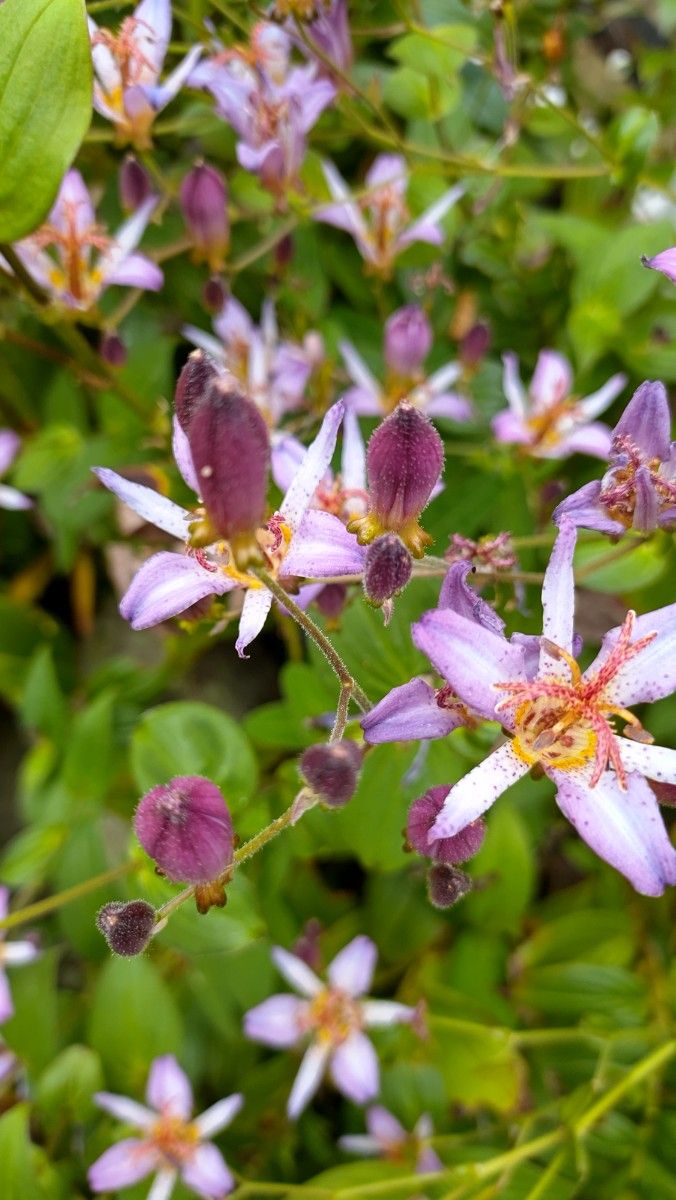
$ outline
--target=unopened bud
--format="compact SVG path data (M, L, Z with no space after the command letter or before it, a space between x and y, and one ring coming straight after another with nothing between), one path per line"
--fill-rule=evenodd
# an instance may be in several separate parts
M439 863L454 864L465 862L476 854L482 845L485 834L485 823L481 816L451 837L442 838L430 843L429 835L449 793L449 788L443 785L433 787L412 802L407 818L406 837L409 846L422 855Z
M119 171L118 182L120 202L123 209L127 212L135 212L148 198L152 192L152 181L147 171L133 155L129 154L125 158Z
M123 341L117 333L113 332L105 332L102 337L99 348L99 352L103 360L113 367L120 367L124 366L127 360L127 349Z
M274 263L277 270L282 271L291 263L294 253L294 241L292 236L288 234L277 243L274 253Z
M226 302L228 294L227 290L220 276L214 275L205 283L202 292L202 299L205 307L209 312L216 313L220 312Z
M215 168L205 163L198 163L183 180L180 190L180 201L185 221L191 236L197 261L206 261L211 271L216 272L222 268L229 241L228 195L225 180Z
M198 405L204 398L210 386L219 376L219 371L214 361L203 350L199 349L192 352L180 373L175 390L174 407L177 419L183 431L187 432L195 410Z
M325 585L315 597L315 604L324 617L331 622L335 622L341 615L347 601L347 589L345 585L333 583Z
M428 870L427 880L428 896L431 904L437 909L449 909L472 890L472 880L463 872L447 864L437 863Z
M414 556L421 557L432 539L418 525L418 517L428 501L442 471L444 459L443 443L432 423L412 404L402 403L375 430L368 444L367 461L370 507L366 516L353 519L348 524L348 529L357 534L360 544L368 544L381 534L387 532L397 533Z
M379 607L386 601L399 594L410 580L412 571L412 560L409 551L396 534L385 534L370 544L365 555L363 578L364 593L368 602L375 606Z
M230 814L220 789L210 780L197 776L175 777L167 784L156 787L144 796L136 809L134 827L140 843L164 874L172 881L193 884L207 883L219 875L231 864L233 856L233 829Z
M385 325L384 346L387 365L398 374L408 377L415 375L431 348L433 335L429 320L421 308L416 305L408 305L399 309L389 317Z
M347 739L335 743L317 744L309 747L304 751L299 764L301 773L309 785L327 807L336 808L341 807L349 801L355 792L362 760L362 752L354 741Z
M490 327L484 322L477 322L460 341L459 354L461 361L465 367L474 368L478 366L485 356L490 346L491 340Z
M141 953L147 946L156 923L156 910L146 900L138 899L128 902L112 901L101 907L96 918L96 923L111 950L121 956L131 957Z
M262 524L265 510L270 453L269 436L265 421L255 404L236 389L234 378L230 377L213 381L203 399L194 407L187 432L201 495L214 532L227 540L251 533Z

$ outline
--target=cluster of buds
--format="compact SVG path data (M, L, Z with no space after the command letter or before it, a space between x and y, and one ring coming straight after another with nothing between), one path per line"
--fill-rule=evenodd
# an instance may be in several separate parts
M479 817L453 836L430 841L430 834L448 794L448 788L442 785L430 788L426 793L414 800L409 810L406 829L406 849L416 851L424 857L432 860L427 879L429 900L436 908L444 909L452 906L472 889L472 881L466 873L457 869L457 865L473 857L481 847L485 834L485 822Z

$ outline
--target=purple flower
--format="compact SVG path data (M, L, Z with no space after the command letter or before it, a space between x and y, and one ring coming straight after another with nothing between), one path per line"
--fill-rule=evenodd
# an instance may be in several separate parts
M637 389L614 430L609 455L609 467L602 480L588 483L563 501L554 512L554 521L558 524L564 516L577 525L615 536L621 535L629 528L648 533L659 527L671 529L676 522L676 443L670 440L670 410L663 383L646 381Z
M328 1067L336 1088L355 1103L364 1103L374 1098L379 1091L379 1065L373 1046L363 1029L413 1021L417 1010L394 1001L362 999L370 987L377 955L376 946L367 936L356 936L334 959L327 969L328 983L324 984L302 960L279 947L273 948L273 958L280 973L301 995L302 999L286 994L274 995L245 1014L244 1031L251 1039L280 1049L298 1045L309 1035L310 1039L289 1097L286 1111L291 1119L297 1118L315 1094Z
M260 327L256 326L245 308L233 297L229 297L213 321L217 338L193 326L183 327L184 336L224 366L239 380L247 394L253 399L272 428L276 428L283 415L300 407L309 377L323 356L323 343L317 334L307 334L303 346L280 338L273 300L266 300L263 304Z
M173 1055L157 1057L151 1065L146 1092L147 1107L127 1097L104 1092L95 1095L96 1103L107 1112L140 1130L141 1136L124 1139L114 1145L92 1164L88 1173L90 1187L96 1192L111 1192L131 1186L156 1172L148 1200L167 1200L179 1178L187 1188L206 1200L220 1200L233 1189L235 1181L220 1152L208 1139L230 1124L241 1108L244 1099L238 1093L217 1102L198 1117L192 1118L193 1098L189 1081Z
M15 244L14 248L25 267L56 304L82 311L90 309L105 288L114 284L158 291L163 285L163 273L155 263L135 250L145 230L157 202L156 197L148 197L124 223L113 237L106 235L104 228L96 223L90 195L80 173L72 168L65 176L47 222L27 238ZM51 246L53 254L45 252Z
M384 336L384 356L388 367L405 379L414 378L421 367L431 348L433 340L433 332L428 318L419 305L407 305L395 311L385 323Z
M20 438L14 431L7 429L0 429L0 477L8 470L18 453L20 446ZM27 509L32 507L32 500L11 486L0 484L0 508L11 510Z
M196 66L202 52L199 46L193 48L162 84L159 82L170 39L172 21L170 0L142 0L132 15L124 19L117 33L98 27L92 18L88 18L95 78L94 85L94 108L114 124L120 142L131 141L138 149L146 149L151 144L150 131L155 118L177 94Z
M676 247L672 247L661 252L655 256L648 258L643 256L641 261L645 267L659 271L667 277L671 282L676 283Z
M353 51L349 23L347 0L320 0L315 17L303 25L308 39L322 55L316 59L320 73L328 74L335 81L340 82L325 60L335 65L342 74L349 73L353 59ZM305 40L297 39L296 43L301 51L307 55L313 55Z
M402 398L430 417L464 421L471 419L472 409L466 398L449 389L462 373L462 367L456 362L449 362L439 368L426 378L404 376L390 373L384 386L377 380L351 341L342 338L339 347L345 366L354 385L345 394L346 404L360 415L369 416L388 414ZM386 325L385 336L385 357L389 366L394 365L393 340ZM414 338L408 337L408 353L410 357L415 344L420 351L424 343L420 330ZM400 355L403 348L401 333L395 327ZM392 321L406 310L400 310L389 319Z
M253 575L241 568L228 542L220 540L206 546L191 545L191 527L201 526L197 516L147 487L128 481L108 468L94 468L99 480L142 517L184 543L186 553L159 552L145 562L120 603L120 613L136 629L144 629L184 612L200 600L239 589L245 591L236 648L240 656L260 632L272 603L272 593ZM267 566L280 580L360 573L363 556L355 540L336 517L327 512L308 510L316 489L330 462L344 410L340 401L327 412L320 429L289 486L279 508L262 529L251 533ZM176 420L174 424L174 453L185 482L197 492L199 486L186 435Z
M353 238L362 257L374 272L389 278L396 258L413 242L423 242L436 246L444 244L444 234L439 222L464 193L463 185L456 185L448 190L418 218L411 223L406 201L409 179L408 170L404 157L392 154L381 154L376 157L366 176L364 193L356 200L352 197L345 181L331 162L323 161L323 171L333 202L318 209L315 214L316 219L347 231Z
M511 737L450 789L432 830L431 839L451 838L481 815L504 790L537 765L556 785L559 808L596 853L625 875L640 893L660 896L666 884L676 882L676 853L670 843L649 781L676 782L676 751L654 745L636 717L627 710L629 705L657 700L672 693L676 684L676 604L639 617L630 611L622 625L608 632L595 660L583 674L573 656L574 577L572 564L577 529L564 517L546 573L542 595L544 621L537 668L532 672L532 640L506 638L447 607L429 611L413 627L413 640L467 706L487 720L499 720ZM623 722L622 738L614 730L613 721Z
M253 28L250 48L220 50L214 57L201 63L191 75L190 85L208 90L216 100L216 111L238 133L237 158L242 167L259 175L262 183L282 200L289 187L296 185L307 147L307 135L323 111L334 99L337 91L329 79L320 77L316 65L292 66L290 62L292 43L287 33L277 25L262 21Z
M141 845L171 881L193 884L206 883L216 878L231 864L233 856L233 828L231 816L220 789L210 780L197 776L180 776L149 791L140 801L134 816L134 828Z
M23 965L35 960L38 956L39 952L34 942L27 940L6 943L4 931L0 929L0 1023L6 1021L13 1015L14 1009L8 980L4 970L5 966ZM9 889L5 887L0 887L0 921L8 916Z
M380 1157L398 1163L414 1160L416 1172L421 1174L442 1171L443 1164L429 1143L433 1133L433 1126L429 1115L422 1114L411 1133L407 1132L394 1115L382 1106L374 1105L366 1110L366 1124L368 1133L364 1135L346 1135L339 1138L338 1144L345 1151L366 1157Z
M524 389L519 377L517 356L512 353L503 354L503 388L510 407L497 414L491 425L497 441L522 445L527 453L539 458L559 458L577 452L605 458L610 446L610 429L593 419L610 405L625 385L626 377L621 374L614 375L597 391L579 400L571 392L573 380L570 364L565 357L553 350L544 350L539 355L528 394Z

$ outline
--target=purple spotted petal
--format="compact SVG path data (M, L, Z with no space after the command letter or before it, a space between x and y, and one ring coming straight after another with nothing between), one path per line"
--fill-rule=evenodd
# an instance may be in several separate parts
M168 1112L184 1120L191 1116L193 1104L192 1090L188 1078L173 1055L164 1055L155 1059L151 1067L146 1090L146 1100L157 1112Z
M624 524L608 516L605 508L599 499L602 488L601 481L593 481L584 485L560 503L554 511L552 520L558 525L563 517L572 520L576 526L595 530L610 535L621 535L626 532Z
M292 541L283 564L283 575L304 578L322 577L336 575L360 575L364 569L365 547L360 547L355 536L348 532L340 520L332 514L318 510L309 510L305 515L298 531Z
M326 414L316 437L309 447L297 472L280 505L280 511L294 533L298 530L316 490L330 464L345 409L343 402L339 400Z
M560 521L559 530L544 577L542 592L543 622L543 637L570 655L573 649L573 628L575 593L573 569L573 556L576 544L577 530L572 521L564 516ZM540 674L568 681L571 670L564 661L553 656L543 643L541 647Z
M618 738L623 766L629 772L636 772L652 780L663 783L676 784L676 749L632 741L628 737Z
M418 677L405 684L393 689L360 720L365 739L368 744L379 744L387 742L437 738L445 736L463 722L458 714L442 707L437 703L435 690L422 678Z
M307 1002L289 994L278 994L270 997L246 1013L244 1019L244 1032L248 1038L279 1048L287 1048L295 1044L302 1032L302 1018L307 1009Z
M137 630L145 629L184 612L194 604L210 595L222 595L236 586L234 581L220 571L210 571L203 567L194 559L183 555L161 552L151 557L140 568L120 604L120 613Z
M676 247L669 248L650 258L643 257L642 261L644 266L658 271L665 275L671 282L676 283Z
M500 794L528 772L530 766L516 756L511 743L507 742L494 751L451 788L430 834L430 842L433 850L433 840L453 837L483 814Z
M250 588L246 593L238 628L238 636L235 643L236 650L240 658L247 658L245 651L258 635L263 628L272 604L273 596L266 588Z
M153 489L128 480L109 468L92 468L93 472L107 489L111 491L143 519L182 541L186 541L188 536L188 526L194 518L192 514Z
M111 1147L93 1163L88 1172L89 1185L95 1192L111 1192L133 1185L145 1177L159 1166L159 1157L151 1142L129 1137L121 1141Z
M359 935L344 947L334 958L328 968L328 978L332 986L341 990L354 997L365 995L370 987L377 957L377 949L372 940L364 935Z
M657 635L642 651L623 665L603 691L613 704L629 708L636 704L650 702L669 696L676 690L676 603L638 617L634 626L632 643L652 632ZM621 627L615 627L606 634L597 657L585 673L585 679L596 673L618 640Z
M473 621L499 635L503 633L505 623L494 610L468 583L468 578L473 572L471 564L466 562L458 562L451 566L443 581L439 596L438 609L450 609L469 620Z
M508 642L504 638L448 609L428 611L411 629L415 645L428 657L436 669L447 681L463 702L475 712L491 720L495 719L495 708L501 694L493 686L499 682L515 681L524 679L524 656L522 647Z
M658 381L645 381L635 392L613 432L615 438L626 437L640 449L646 457L666 461L670 456L670 426L671 422L668 398L663 384Z
M181 1176L185 1185L199 1196L207 1197L211 1200L220 1200L235 1186L235 1180L220 1151L212 1144L206 1142L196 1146L189 1158L182 1167Z

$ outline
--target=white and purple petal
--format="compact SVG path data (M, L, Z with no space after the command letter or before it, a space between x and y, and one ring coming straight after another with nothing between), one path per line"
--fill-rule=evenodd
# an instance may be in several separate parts
M420 676L405 684L393 689L365 715L360 719L365 741L369 744L379 744L388 742L433 739L445 736L462 723L460 715L442 707L437 702L435 690Z
M331 986L345 992L352 997L362 996L369 990L377 958L377 949L373 941L365 935L358 935L337 954L328 967L328 976Z
M337 517L321 510L309 510L305 515L298 531L292 539L283 564L282 574L286 577L313 578L342 575L361 575L365 561L366 548L359 545L355 536L351 534Z
M156 1121L156 1113L128 1097L108 1092L99 1092L94 1095L95 1103L104 1110L126 1124L132 1125L144 1130L149 1128Z
M290 985L302 995L311 999L325 989L321 981L306 963L296 955L292 954L281 947L275 946L272 950L272 958L279 972Z
M146 1090L146 1100L156 1111L170 1114L187 1121L191 1116L193 1105L192 1089L189 1080L173 1055L168 1054L155 1058L150 1069Z
M297 1042L303 1031L303 1019L307 1011L307 1002L289 994L275 994L248 1011L244 1017L244 1031L247 1037L264 1044L280 1048L289 1048Z
M219 1149L208 1141L197 1145L183 1165L180 1172L182 1180L189 1189L210 1200L220 1200L235 1187L235 1180Z
M160 552L150 558L142 565L120 603L120 614L137 630L145 629L184 612L194 604L210 595L223 595L238 585L220 570L207 570L193 558L168 552Z
M639 616L634 623L632 643L651 633L657 634L639 653L621 666L604 690L604 694L612 703L629 708L636 704L655 701L670 695L676 690L676 603ZM588 678L596 673L616 644L622 627L615 627L606 634L602 642L600 652L585 673L584 678Z
M626 532L625 526L608 515L600 499L602 488L602 482L597 480L584 485L561 502L554 511L552 519L557 526L564 516L573 521L576 526L590 529L614 536L620 536Z
M430 834L430 846L438 839L453 837L487 810L499 795L527 773L531 767L516 755L509 741L494 751L450 789Z
M435 668L447 681L461 700L475 712L491 720L496 719L495 708L501 697L494 684L525 679L523 648L507 641L503 637L446 608L428 611L412 628L412 636L415 644L429 659Z
M263 628L271 607L273 599L272 593L265 587L255 588L251 587L246 591L238 628L238 634L235 644L236 651L240 658L250 657L244 653L248 647L256 638Z
M284 497L280 506L280 511L293 532L297 532L318 485L324 476L330 464L345 409L343 402L338 400L326 413L317 435L307 450L302 463Z
M114 1192L137 1183L158 1167L159 1156L151 1142L135 1138L129 1138L118 1142L107 1150L93 1163L88 1172L89 1187L98 1192Z
M183 542L187 542L190 524L194 519L193 514L184 509L153 489L126 479L111 469L95 467L92 471L106 488L121 500L144 520Z
M545 573L542 590L543 624L543 636L570 656L573 650L575 590L573 568L573 559L577 535L576 525L564 515L559 522L559 529ZM570 680L570 669L565 660L551 654L543 642L540 654L540 674L566 681Z
M287 1113L290 1119L295 1120L311 1100L320 1086L330 1056L330 1046L325 1043L312 1042L305 1053L292 1087L287 1104Z
M378 1060L373 1046L369 1039L361 1032L353 1032L336 1048L331 1057L330 1070L333 1081L341 1093L358 1104L366 1103L378 1095L380 1083Z

